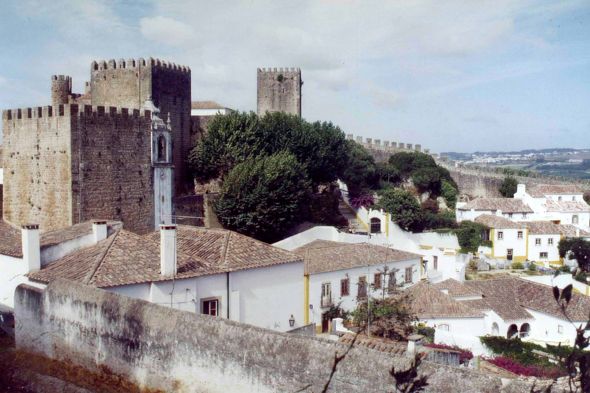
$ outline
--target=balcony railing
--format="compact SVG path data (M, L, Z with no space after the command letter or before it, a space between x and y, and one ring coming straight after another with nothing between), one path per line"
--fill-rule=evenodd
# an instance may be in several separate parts
M334 306L334 300L332 296L322 296L321 301L321 307L324 308L328 308Z

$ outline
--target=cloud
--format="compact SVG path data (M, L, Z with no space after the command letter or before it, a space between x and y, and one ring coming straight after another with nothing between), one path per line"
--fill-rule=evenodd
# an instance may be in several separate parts
M194 43L196 35L192 27L182 22L173 19L160 16L152 18L142 18L140 21L140 32L145 38L156 41L156 42L177 47L184 47Z

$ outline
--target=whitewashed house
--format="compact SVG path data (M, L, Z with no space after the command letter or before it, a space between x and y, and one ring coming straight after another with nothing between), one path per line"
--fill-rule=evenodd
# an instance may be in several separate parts
M310 322L315 322L319 332L325 332L330 330L330 318L327 313L331 307L336 306L346 311L352 311L356 309L359 301L364 301L368 298L373 297L389 296L398 285L406 287L413 285L418 282L424 273L421 255L381 246L358 243L353 244L321 240L317 240L293 250L305 259L305 283L308 293L305 303L309 305Z
M484 225L491 228L482 235L484 240L488 240L492 241L492 246L490 252L486 255L492 258L501 259L517 262L526 262L528 254L527 240L528 238L528 229L526 223L513 221L496 215L483 214L474 219L474 222Z
M108 234L120 228L122 224L116 221L102 221L98 220L78 224L62 229L46 232L41 232L38 224L27 224L19 228L5 221L0 220L0 304L13 308L14 292L17 286L22 283L27 283L41 287L45 285L40 283L30 283L26 275L36 271L59 259L76 251L89 247L106 238Z
M526 221L534 219L534 212L528 205L524 203L522 199L494 198L477 198L469 202L458 202L456 206L456 221L459 222L466 220L474 221L479 216L485 214L490 215L494 215L515 221Z
M570 224L585 230L590 230L590 207L583 199L583 192L578 186L572 185L542 185L528 189L525 184L519 184L517 191L514 197L520 199L534 210L535 220L552 221L557 224Z
M184 226L162 225L160 231L142 236L123 230L118 230L97 244L64 257L28 275L29 279L34 282L47 283L56 278L63 278L159 304L183 310L223 317L240 322L280 331L286 331L304 325L303 285L304 263L300 256L231 231Z
M575 327L587 321L590 315L590 298L574 292L565 314L554 298L552 286L514 277L504 277L495 279L467 281L460 283L450 279L432 286L459 303L485 315L483 334L478 325L471 323L466 326L444 328L437 342L453 343L458 341L471 342L477 348L477 336L485 335L502 336L509 338L516 337L542 345L573 345L576 335ZM464 333L469 326L475 326L472 333Z
M528 242L527 259L546 266L553 265L564 265L564 259L559 256L558 244L561 239L573 237L581 237L586 239L590 239L590 233L583 230L570 224L564 225L559 225L549 221L540 221L536 222L529 222L525 223L529 229L528 236Z

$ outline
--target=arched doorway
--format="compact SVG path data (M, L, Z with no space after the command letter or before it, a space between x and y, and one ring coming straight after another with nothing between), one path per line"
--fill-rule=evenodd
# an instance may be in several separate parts
M158 161L163 162L161 161L166 161L166 140L164 136L160 136L158 139Z
M370 223L370 232L373 233L380 233L381 231L381 220L378 218L371 218Z
M524 323L521 327L519 336L521 337L519 338L525 338L529 336L530 334L530 326L528 323Z

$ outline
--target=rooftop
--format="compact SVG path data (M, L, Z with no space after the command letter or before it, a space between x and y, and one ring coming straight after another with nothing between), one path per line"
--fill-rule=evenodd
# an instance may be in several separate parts
M454 318L484 318L484 314L468 306L462 302L455 300L450 296L445 294L428 283L420 283L403 291L403 295L409 295L411 311L416 316L421 319Z
M40 245L41 249L55 245L84 236L92 233L92 221L85 222L61 229L45 232L40 232ZM0 219L0 254L6 255L18 258L22 258L22 231L20 228ZM118 221L107 221L109 232L122 227L122 223Z
M547 211L568 212L590 212L590 206L584 201L556 201L548 199L544 205Z
M523 223L519 223L502 217L493 215L486 214L482 214L474 219L475 222L482 224L491 228L506 229L521 229L526 227Z
M123 230L118 230L108 238L95 245L73 253L48 265L40 270L29 274L28 277L36 281L47 282L57 278L64 278L97 287L105 287L171 280L173 278L160 275L160 232L155 232L142 236ZM208 229L186 226L177 226L177 258L178 270L175 279L187 278L301 261L301 257L289 252L231 231L214 229Z
M522 222L529 230L529 234L534 235L538 235L553 234L560 235L562 234L566 237L574 237L579 236L583 237L590 236L590 233L583 230L579 229L574 226L570 224L560 225L554 223L550 221L535 221L531 222Z
M191 109L232 109L223 106L213 101L192 101L191 104Z
M564 195L574 195L583 194L582 190L578 186L574 185L541 185L534 187L525 191L531 196L537 198L541 198L547 195L559 194Z
M492 210L490 211L500 210L504 213L533 213L533 210L520 199L500 198L477 198L463 206L458 208L458 210Z
M317 274L326 272L342 270L366 266L370 266L393 262L404 261L414 259L420 259L421 255L376 245L371 245L367 243L345 243L322 240L316 240L292 251L303 256L305 260L305 274Z

